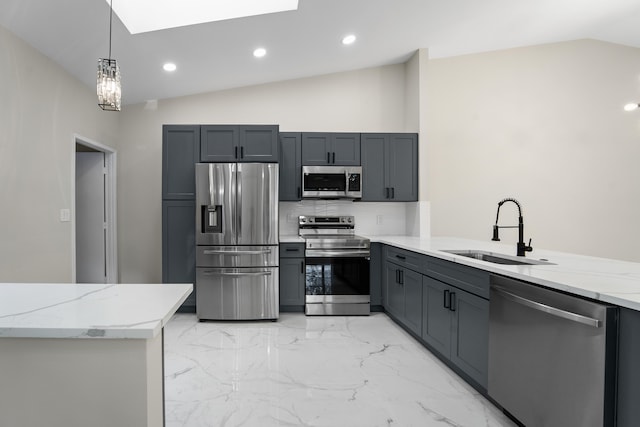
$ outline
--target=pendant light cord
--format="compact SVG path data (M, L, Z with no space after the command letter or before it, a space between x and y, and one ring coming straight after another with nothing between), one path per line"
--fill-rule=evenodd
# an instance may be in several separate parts
M109 30L109 61L111 61L111 49L112 31L112 22L113 10L112 6L113 0L111 0L110 5L110 11Z

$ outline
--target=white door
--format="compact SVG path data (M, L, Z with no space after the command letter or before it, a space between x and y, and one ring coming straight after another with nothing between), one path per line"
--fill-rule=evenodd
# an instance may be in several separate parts
M103 152L76 152L76 204L75 208L76 234L76 283L106 283L106 273L107 269L106 256L106 224L105 201L105 156Z

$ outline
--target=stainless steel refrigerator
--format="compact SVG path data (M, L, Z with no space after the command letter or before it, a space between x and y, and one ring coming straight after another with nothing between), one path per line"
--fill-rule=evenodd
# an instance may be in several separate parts
M196 167L196 310L199 320L242 320L277 319L279 314L278 227L278 165L274 163L198 163Z

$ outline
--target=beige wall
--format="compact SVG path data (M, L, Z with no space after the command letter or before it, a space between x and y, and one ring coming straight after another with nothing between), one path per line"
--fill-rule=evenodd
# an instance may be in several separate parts
M0 195L3 207L0 211L0 282L67 282L72 280L72 222L59 222L59 209L72 209L74 133L115 148L117 141L117 115L103 112L96 106L96 93L72 77L64 70L0 26Z
M405 104L404 100L405 66L402 64L257 86L159 101L156 109L145 109L146 104L128 106L123 111L118 163L119 185L118 189L119 259L121 282L157 282L161 280L161 145L163 124L203 124L248 123L279 124L282 131L315 131L400 132L405 130Z
M640 262L638 243L640 236L640 200L638 186L640 182L640 114L622 111L623 105L631 100L640 101L640 49L587 40L583 40L429 61L427 73L428 91L428 109L426 131L420 136L428 141L426 186L428 199L431 203L432 234L463 237L486 240L490 239L498 201L507 196L516 197L523 205L526 238L536 247ZM500 224L515 224L518 218L513 207L506 205L501 211ZM518 241L516 230L502 230L501 235L506 243Z

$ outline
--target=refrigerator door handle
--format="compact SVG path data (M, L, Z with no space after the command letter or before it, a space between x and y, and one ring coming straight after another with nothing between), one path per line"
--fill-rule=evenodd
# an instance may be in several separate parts
M204 250L202 254L209 255L227 255L231 256L250 255L271 254L271 249L266 249L262 250L241 250L237 251L217 250Z
M253 272L220 272L214 270L202 271L202 274L206 276L226 276L239 277L246 276L251 277L268 276L272 275L271 271Z

